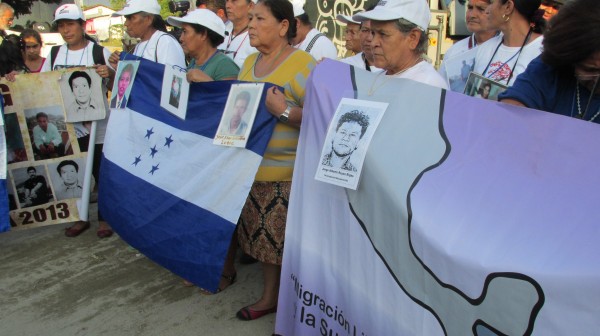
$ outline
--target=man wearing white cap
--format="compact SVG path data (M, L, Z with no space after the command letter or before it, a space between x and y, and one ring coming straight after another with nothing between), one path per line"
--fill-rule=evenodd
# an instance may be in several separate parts
M356 55L361 52L360 31L360 22L352 20L352 17L340 14L336 17L339 22L346 25L346 28L344 32L345 46L346 50Z
M357 68L364 69L368 71L376 72L382 70L373 66L372 52L371 51L370 60L368 59L364 50L363 51L363 46L369 45L369 51L370 49L370 41L366 41L370 38L370 22L367 20L363 22L354 21L351 16L347 16L339 14L338 13L337 20L346 23L347 27L346 32L346 48L358 53L355 55L341 59L341 62L349 64ZM349 36L349 30L356 30L358 39L352 39L350 44L349 42L350 37ZM368 25L368 31L363 32L363 25Z
M134 55L162 64L174 65L185 68L186 64L183 51L177 40L171 35L166 32L166 26L164 21L160 15L161 8L156 0L128 0L123 9L114 13L113 16L125 16L125 26L129 35L134 38L138 38L142 41L137 44L133 52ZM116 68L119 58L120 52L116 51L110 56L110 63Z
M12 26L14 19L15 14L14 13L14 9L9 5L5 3L0 3L0 42L1 44L2 40L6 35L5 29L6 30Z
M294 47L309 53L318 61L325 58L337 59L337 49L331 40L314 28L307 13L306 14L303 8L303 3L293 2L294 17L296 17L297 25L297 33L292 42Z
M257 52L256 48L252 47L248 35L249 13L254 5L253 0L226 0L226 7L227 17L231 23L231 27L226 30L226 36L224 42L218 46L218 49L228 56L241 68L246 58L251 54Z
M353 20L360 21L371 20L372 39L371 44L373 50L375 66L384 69L385 75L410 79L441 88L447 88L447 83L431 64L424 60L423 56L427 50L428 44L427 30L430 20L430 13L427 1L421 0L381 0L373 10L354 15ZM379 86L383 86L386 80L381 80ZM375 90L379 87L374 85Z

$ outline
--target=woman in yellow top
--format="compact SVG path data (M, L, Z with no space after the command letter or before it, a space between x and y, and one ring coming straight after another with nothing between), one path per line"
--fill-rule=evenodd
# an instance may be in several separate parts
M264 281L263 293L258 301L238 311L237 316L243 320L252 320L276 311L277 305L288 201L291 187L291 181L299 134L305 91L304 84L316 62L309 54L290 46L290 40L296 35L296 27L292 4L287 0L259 0L250 13L249 36L251 46L255 47L259 52L249 56L245 61L238 78L245 81L274 83L284 88L284 92L274 88L267 93L266 105L270 113L279 120L267 148L239 221L237 230L240 245L245 252L262 262ZM232 263L227 264L223 274L235 274Z

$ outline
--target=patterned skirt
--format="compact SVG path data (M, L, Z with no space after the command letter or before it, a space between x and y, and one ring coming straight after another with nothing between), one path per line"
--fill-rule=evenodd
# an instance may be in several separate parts
M281 265L284 245L284 241L289 195L291 187L291 181L283 181L281 182L254 182L241 214L237 227L239 241L241 248L248 254L262 262L279 265Z

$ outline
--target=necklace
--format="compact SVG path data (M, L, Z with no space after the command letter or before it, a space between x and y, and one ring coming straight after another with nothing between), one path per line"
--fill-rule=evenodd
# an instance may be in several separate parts
M484 70L482 74L488 78L491 78L494 74L500 70L509 62L516 56L517 57L514 64L513 63L513 68L509 68L510 70L509 76L506 80L507 85L508 85L513 76L513 72L516 67L518 63L519 58L523 49L529 40L533 31L531 28L525 38L523 43L517 52L506 61L504 62L490 74L486 76L486 73L500 47L504 41L503 37L501 41L496 48L493 54ZM503 79L499 79L498 82L502 80Z
M577 82L576 85L576 96L578 113L576 117L576 118L584 120L585 113L586 113L588 108L591 101L591 97L594 95L592 94L591 93L590 98L586 106L586 109L582 112L580 104L580 95L579 82ZM600 115L600 108L596 113L596 114L591 117L588 121L592 122L593 121Z
M81 56L80 60L78 64L74 64L75 66L79 66L83 65L82 62L84 54L88 51L87 50L88 43L86 40L86 43L84 47L81 52ZM67 44L66 49L67 47L65 58L65 66L63 67L67 68L69 64L68 65L68 60L69 48Z
M385 79L383 81L379 86L375 87L376 84L379 79L380 75L385 73L386 71L384 70L378 73L371 85L371 86L368 92L368 96L372 96L374 93L376 91L382 87L391 79L407 71L420 62L421 58L418 58L416 62L412 65L395 73L391 75L386 75Z

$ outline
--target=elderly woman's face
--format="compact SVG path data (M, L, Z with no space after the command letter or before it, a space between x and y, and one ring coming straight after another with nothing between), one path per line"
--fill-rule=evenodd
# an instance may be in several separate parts
M152 24L152 16L146 15L139 13L128 15L125 16L125 21L124 25L126 28L128 35L134 38L142 38L148 32L150 27Z
M372 39L371 44L373 52L375 66L386 70L388 75L392 75L413 65L415 61L415 49L418 43L419 36L418 32L413 31L406 33L401 32L397 27L395 21L377 21L371 20Z
M512 4L510 0L505 3L501 0L492 0L492 2L487 6L486 11L488 23L488 29L499 29L506 24L507 20L505 15L505 17L502 16L508 13L508 7Z
M250 20L248 29L249 34L250 45L260 50L261 47L268 47L276 43L276 41L286 37L287 29L281 24L284 22L278 22L276 18L273 15L270 9L261 2L257 3L249 13Z
M201 49L206 47L207 38L206 34L200 34L195 31L193 27L189 24L183 23L182 27L180 39L181 45L185 54L194 57Z

